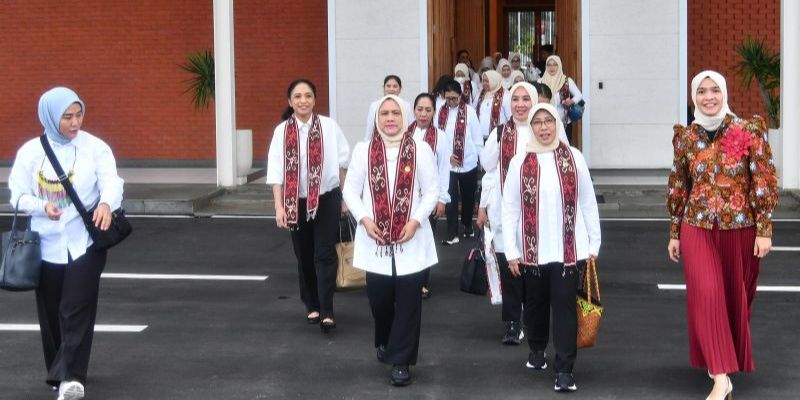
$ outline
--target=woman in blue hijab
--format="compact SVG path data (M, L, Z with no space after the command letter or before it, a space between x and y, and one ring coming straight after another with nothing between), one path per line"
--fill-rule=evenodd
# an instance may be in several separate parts
M47 371L47 383L58 389L58 400L83 399L96 317L100 276L106 264L106 252L94 248L92 240L70 197L66 192L45 153L39 136L24 144L17 153L9 178L12 205L31 215L31 228L40 235L43 262L39 287L36 291L37 309ZM111 211L120 207L122 201L123 181L117 174L115 159L109 146L100 139L81 129L86 107L74 91L63 87L56 87L44 93L39 101L38 114L46 137L57 159L86 209L93 210L93 223L101 230L107 230L111 223Z

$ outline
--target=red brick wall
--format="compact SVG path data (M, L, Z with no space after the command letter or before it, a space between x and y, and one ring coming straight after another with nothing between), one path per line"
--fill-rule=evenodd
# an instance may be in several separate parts
M710 69L720 72L727 80L730 107L734 113L743 117L759 114L766 117L765 109L755 80L748 91L742 83L741 77L736 71L736 66L740 59L734 47L743 41L746 36L750 35L758 40L763 39L768 47L773 51L780 51L780 0L688 0L688 77L690 81L699 72Z
M188 74L178 67L190 52L213 47L212 0L149 0L110 2L102 0L86 0L69 4L47 0L27 0L5 3L0 18L0 73L4 78L0 109L3 114L3 139L0 143L0 159L11 160L22 142L42 132L36 112L39 95L52 86L63 85L73 88L88 106L83 129L103 137L112 147L118 159L191 160L213 160L215 156L214 110L194 111L189 95L183 93ZM236 0L235 7L237 126L254 130L254 154L257 159L265 158L267 144L286 104L286 87L293 78L308 77L318 86L318 112L327 113L327 8L324 0L304 0L282 1Z

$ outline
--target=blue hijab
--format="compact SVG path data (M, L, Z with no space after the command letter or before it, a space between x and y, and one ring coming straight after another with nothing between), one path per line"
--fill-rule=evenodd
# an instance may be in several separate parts
M82 110L85 114L85 105L74 91L65 87L56 87L49 90L42 95L39 102L38 109L39 120L44 128L45 133L50 140L63 145L68 143L72 140L65 137L60 133L59 128L60 121L67 108L74 103L80 104Z

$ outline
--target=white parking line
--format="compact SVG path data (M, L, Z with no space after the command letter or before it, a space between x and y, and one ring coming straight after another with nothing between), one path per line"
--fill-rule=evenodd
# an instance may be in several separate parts
M756 291L765 292L800 292L800 286L758 286ZM686 284L658 284L658 289L663 290L686 290Z
M773 251L777 251L792 252L800 251L800 247L796 247L778 246L773 246L771 250Z
M111 325L95 324L95 332L127 333L139 333L148 328L148 325ZM0 331L39 331L40 329L38 324L0 324Z
M132 279L155 280L208 280L231 281L264 281L268 279L268 276L233 275L209 275L187 274L150 274L128 273L103 273L100 277L110 279Z

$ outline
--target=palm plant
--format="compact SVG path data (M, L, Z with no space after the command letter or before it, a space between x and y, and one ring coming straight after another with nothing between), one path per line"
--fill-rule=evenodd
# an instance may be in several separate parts
M206 109L214 98L215 94L215 80L214 59L213 52L208 49L204 51L198 51L187 56L187 61L179 66L184 70L192 74L192 77L185 80L187 87L184 93L191 93L193 97L193 102L195 110Z
M766 47L763 40L757 41L748 35L743 42L737 45L735 49L741 58L737 65L737 69L742 78L743 83L749 88L754 78L758 83L760 93L765 106L771 127L777 128L780 124L780 53L774 53Z

